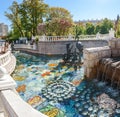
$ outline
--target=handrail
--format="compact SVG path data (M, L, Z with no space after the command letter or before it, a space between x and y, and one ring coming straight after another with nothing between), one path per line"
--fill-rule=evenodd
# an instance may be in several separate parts
M65 36L48 36L42 35L44 36L37 36L39 39L39 41L49 41L47 42L52 41L65 41L70 40L68 41L73 40L75 40L75 36L71 35ZM110 35L108 34L99 34L95 35L79 35L77 39L78 40L83 40L81 39L87 40L91 39L90 40L100 39L98 40L102 40L106 39L104 40L110 39ZM35 37L31 38L34 40L35 40Z
M0 81L0 112L4 113L3 114L3 115L11 117L47 117L47 116L36 110L31 106L21 99L20 97L15 90L16 84L12 77L10 75L11 72L13 71L16 64L16 60L15 57L10 53L12 52L8 51L6 53L1 55L0 58L0 78L1 76ZM13 60L14 58L15 60ZM7 69L4 69L5 68Z
M0 57L0 66L4 66L8 64L10 62L11 58L11 53L12 52L8 51L4 54L1 54Z
M1 90L0 96L3 101L3 103L5 106L5 108L9 116L10 117L49 117L36 110L31 106L21 99L20 96L17 95L14 91L10 90L3 90L2 92Z

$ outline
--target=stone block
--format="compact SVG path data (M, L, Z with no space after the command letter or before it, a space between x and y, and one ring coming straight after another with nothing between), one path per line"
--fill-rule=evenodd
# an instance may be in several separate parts
M110 47L113 48L117 47L116 46L116 42L114 41L112 42L111 43Z
M84 70L84 74L88 73L87 72L87 67L85 67Z
M86 70L86 74L85 75L87 79L92 79L96 77L97 77L97 69L95 68L87 68Z
M88 67L90 68L94 67L94 60L90 60L92 61L88 61Z
M116 48L119 48L120 50L120 38L117 42L116 40Z
M99 57L98 52L94 52L92 53L91 53L89 57L91 57L88 59L93 60Z
M90 75L90 71L89 68L86 68L86 72L85 75L88 79Z
M111 57L111 50L103 50L101 53L101 58L104 57Z
M99 63L99 58L95 60L94 61L94 66L97 66Z
M91 68L93 68L98 64L99 60L100 59L96 59L92 60L84 60L84 67Z
M110 48L115 48L116 46L116 39L111 39L111 41L110 39L108 43Z
M88 63L87 60L84 60L83 66L86 68Z
M119 49L112 49L112 54L111 52L112 57L116 57L120 56Z
M120 57L120 49L118 49L119 55Z
M83 53L83 58L85 59L89 59L89 53Z

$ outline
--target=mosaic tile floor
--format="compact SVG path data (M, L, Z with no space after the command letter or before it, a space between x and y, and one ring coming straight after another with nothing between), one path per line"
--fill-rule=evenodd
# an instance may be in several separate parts
M61 65L60 62L62 61L61 57L40 56L38 57L27 54L21 53L17 52L19 53L15 53L15 55L17 59L17 65L15 70L13 74L12 75L17 84L16 90L17 90L20 96L34 108L50 117L120 117L120 93L118 90L114 89L102 82L99 82L96 80L89 82L85 81L83 78L84 74L84 70L83 67L79 68L76 72L73 66L65 65ZM108 108L109 103L114 105ZM101 99L103 100L101 103ZM106 104L104 103L107 102Z

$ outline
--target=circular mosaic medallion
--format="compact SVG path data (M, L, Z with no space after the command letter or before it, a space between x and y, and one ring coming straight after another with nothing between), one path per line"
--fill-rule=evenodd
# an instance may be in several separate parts
M72 83L64 81L55 81L57 82L52 82L54 83L50 84L46 87L42 89L42 95L48 99L49 100L60 101L64 101L62 100L67 99L71 97L74 93L76 89L75 88Z

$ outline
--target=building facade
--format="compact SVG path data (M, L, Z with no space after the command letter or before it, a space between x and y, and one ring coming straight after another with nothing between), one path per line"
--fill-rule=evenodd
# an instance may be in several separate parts
M98 23L102 22L104 19L101 19L99 20L99 19L93 20L93 19L92 20L89 20L89 19L88 20L79 20L79 21L75 21L75 24L79 24L79 23L82 23L83 25L86 25L86 23L88 23L88 22L92 23L94 25L98 24ZM116 20L115 19L114 20L111 20L115 24L115 22ZM110 19L109 19L110 20Z
M8 32L8 25L4 24L5 23L0 23L0 37L2 37L7 36Z

